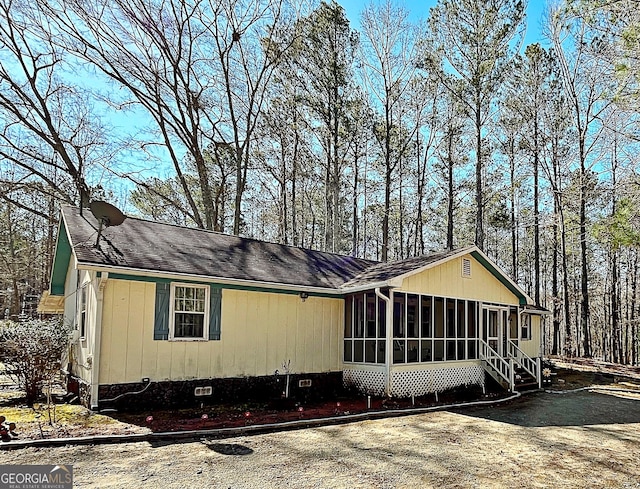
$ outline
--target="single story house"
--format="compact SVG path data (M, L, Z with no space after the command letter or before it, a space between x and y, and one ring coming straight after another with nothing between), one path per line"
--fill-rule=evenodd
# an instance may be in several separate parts
M528 375L540 384L540 316L545 312L476 246L384 263L128 217L121 225L102 228L89 211L67 206L62 208L50 289L42 301L43 309L64 311L64 319L74 325L75 333L67 364L69 375L84 404L93 408L109 407L119 402L164 404L242 398L249 394L275 397L285 391L298 395L330 393L346 384L370 395L405 397L417 396L467 385L484 385L487 373L510 390L517 389L517 379Z

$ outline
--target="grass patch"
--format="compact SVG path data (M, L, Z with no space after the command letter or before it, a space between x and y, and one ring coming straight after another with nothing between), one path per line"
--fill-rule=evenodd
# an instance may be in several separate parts
M62 425L72 425L87 428L99 427L111 424L116 424L117 421L107 416L94 413L82 406L76 405L61 404L55 406L55 415L52 407L51 412L51 417L53 424ZM49 424L49 414L46 405L40 405L33 408L25 407L4 407L0 408L0 414L6 417L7 421L15 422L19 426L34 423Z

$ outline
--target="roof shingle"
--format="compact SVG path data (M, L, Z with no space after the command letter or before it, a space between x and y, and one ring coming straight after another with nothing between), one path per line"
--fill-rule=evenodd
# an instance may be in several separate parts
M62 211L72 246L80 263L85 264L105 265L128 269L183 274L204 277L232 279L307 287L318 287L336 289L375 263L369 260L272 243L209 231L166 224L129 217L120 226L103 228L99 246L95 247L98 223L87 209L81 217L78 208L66 206Z

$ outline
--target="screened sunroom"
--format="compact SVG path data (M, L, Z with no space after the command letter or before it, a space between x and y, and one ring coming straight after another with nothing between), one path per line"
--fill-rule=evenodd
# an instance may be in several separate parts
M417 396L465 385L485 385L486 355L492 355L506 362L513 352L518 352L520 341L531 341L531 314L519 305L491 303L477 300L403 291L386 288L355 293L345 297L344 348L344 382L370 394L402 397Z

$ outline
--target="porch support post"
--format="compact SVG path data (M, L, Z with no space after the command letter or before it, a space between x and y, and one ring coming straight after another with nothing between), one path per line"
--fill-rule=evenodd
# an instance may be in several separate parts
M515 375L514 360L511 356L509 359L509 370L510 386L510 390L511 392L515 392Z
M536 360L536 373L538 384L538 388L542 390L542 380L541 357L537 357Z
M390 398L392 390L391 368L393 356L393 292L390 288L389 297L387 297L383 294L382 294L379 287L374 289L376 296L386 302L385 313L386 317L385 360L385 395Z

